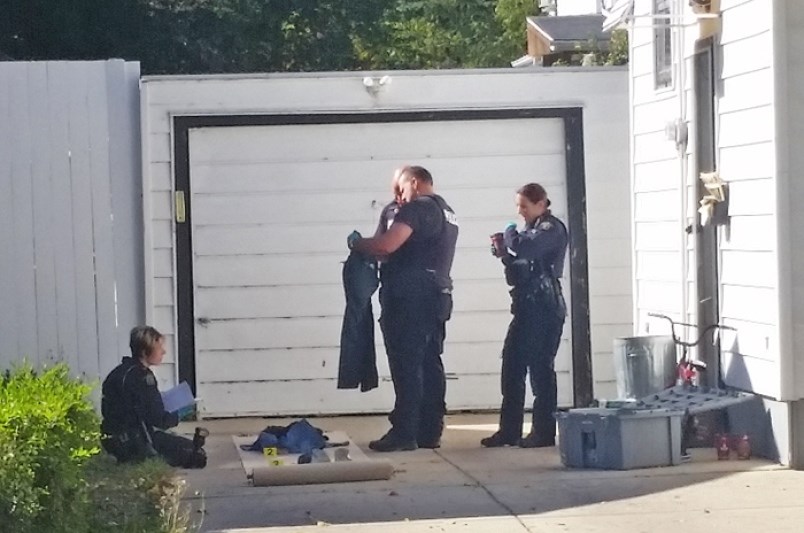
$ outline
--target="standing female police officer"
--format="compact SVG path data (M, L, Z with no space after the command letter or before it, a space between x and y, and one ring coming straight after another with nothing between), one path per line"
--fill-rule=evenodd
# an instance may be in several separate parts
M498 431L489 437L482 439L481 444L486 447L517 445L524 447L542 447L555 445L556 426L553 414L556 409L557 395L554 360L560 341L566 310L560 284L568 238L565 225L550 213L546 191L540 184L530 183L519 189L516 196L518 214L525 220L525 228L518 233L515 223L509 224L504 233L505 249L495 254L502 259L505 269L506 281L513 287L510 292L512 299L511 311L513 315L504 343L501 381L503 398ZM525 378L528 371L534 396L532 429L527 437L521 439L525 393Z

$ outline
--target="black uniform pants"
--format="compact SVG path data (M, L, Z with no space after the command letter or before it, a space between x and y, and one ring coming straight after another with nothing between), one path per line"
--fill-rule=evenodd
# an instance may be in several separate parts
M174 467L189 468L203 468L206 464L206 455L203 449L195 450L192 440L166 431L155 430L152 437L155 450L164 458L167 463Z
M412 289L404 294L393 294L384 289L381 294L382 312L380 323L383 333L396 398L393 410L388 418L392 424L391 437L406 441L433 442L440 439L443 429L443 420L446 410L445 398L446 383L442 357L446 318L439 311L439 296L434 290Z
M564 318L553 309L545 309L536 304L525 304L513 306L514 314L504 342L502 361L501 383L503 399L501 408L499 432L507 439L512 440L521 437L524 418L525 386L526 377L529 373L531 387L534 397L531 432L540 438L554 437L556 433L556 423L553 415L557 408L557 389L554 361L560 342L563 328Z
M131 462L137 462L157 454L172 466L186 468L203 468L206 464L206 456L203 449L195 449L192 440L172 433L158 430L153 431L153 433L150 446L147 441L142 430L133 429L119 435L104 437L102 444L105 450L114 456L120 463Z

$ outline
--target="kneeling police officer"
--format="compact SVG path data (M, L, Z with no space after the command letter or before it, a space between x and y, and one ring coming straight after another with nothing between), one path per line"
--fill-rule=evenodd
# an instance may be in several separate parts
M164 431L178 424L178 414L165 411L161 395L158 389L156 378L149 367L161 364L165 352L163 335L151 326L139 326L131 329L129 345L133 356L123 358L122 362L105 379L102 386L102 447L120 462L135 462L156 455L162 456L171 466L186 468L203 468L208 460L203 448L207 431L198 427L192 440Z

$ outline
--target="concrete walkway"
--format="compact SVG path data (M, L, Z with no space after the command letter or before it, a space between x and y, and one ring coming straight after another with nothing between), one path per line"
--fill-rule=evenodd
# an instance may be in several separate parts
M365 533L428 532L639 532L654 533L751 531L800 533L804 528L804 472L793 471L765 461L717 461L714 449L695 450L691 462L673 467L625 471L572 470L562 467L557 449L482 449L478 441L496 429L496 415L450 415L442 449L380 454L396 464L395 476L385 481L281 487L250 487L230 436L239 433L254 434L269 424L286 425L291 419L240 419L202 422L211 432L207 446L211 464L204 470L185 472L189 488L186 499L194 505L193 521L202 521L201 531L299 532ZM388 429L384 416L309 419L321 429L346 431L368 454L367 443ZM181 428L191 432L192 424Z

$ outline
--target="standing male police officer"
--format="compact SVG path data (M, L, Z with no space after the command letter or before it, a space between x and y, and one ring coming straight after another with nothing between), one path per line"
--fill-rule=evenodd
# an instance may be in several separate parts
M442 359L445 325L451 314L452 302L452 281L450 275L458 233L458 225L453 209L434 191L432 176L421 166L411 166L403 169L398 181L401 194L401 205L390 228L384 234L362 240L355 231L348 239L350 248L371 255L388 258L383 268L382 314L380 320L396 396L394 408L389 417L392 427L382 438L371 442L368 447L376 451L414 450L418 447L438 448L443 430L443 418L446 411L445 398L446 385Z

